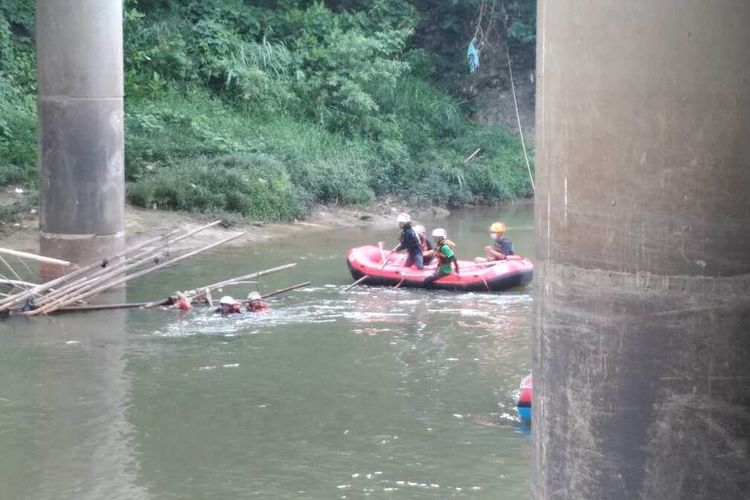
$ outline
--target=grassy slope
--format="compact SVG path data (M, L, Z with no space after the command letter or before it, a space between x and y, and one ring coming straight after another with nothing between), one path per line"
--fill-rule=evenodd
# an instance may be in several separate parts
M454 99L413 75L403 74L390 85L363 84L377 105L357 120L377 120L378 133L357 133L323 125L320 120L284 109L277 111L241 104L201 85L173 81L167 86L154 74L151 91L126 98L126 168L129 201L142 206L202 211L230 211L258 219L285 220L304 214L315 202L366 203L389 193L417 202L426 201L445 205L506 200L531 194L519 142L513 135L497 127L484 127L471 122ZM19 183L32 187L36 182L36 122L33 43L27 35L34 27L16 28L29 23L28 1L16 1L22 7L0 19L0 185ZM462 160L478 147L483 152L468 165ZM130 90L135 80L144 85L143 74L131 75L125 92ZM274 93L254 96L260 104L276 97ZM277 92L278 86L270 85L265 92ZM6 17L16 15L13 26Z

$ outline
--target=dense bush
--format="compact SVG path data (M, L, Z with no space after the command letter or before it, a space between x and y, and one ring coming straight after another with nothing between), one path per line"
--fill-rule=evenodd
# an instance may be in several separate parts
M503 200L529 194L529 184L518 140L506 131L473 123L459 101L427 81L440 65L436 55L413 44L413 28L435 21L417 0L260 1L230 0L125 0L126 119L126 171L129 201L138 205L201 211L227 210L257 218L281 220L301 215L315 202L366 203L381 195L394 194L417 201L457 204ZM11 0L0 5L0 184L35 182L35 75L33 49L33 0ZM478 147L482 154L466 165L463 160ZM528 37L525 25L517 30ZM463 56L455 63L463 67Z

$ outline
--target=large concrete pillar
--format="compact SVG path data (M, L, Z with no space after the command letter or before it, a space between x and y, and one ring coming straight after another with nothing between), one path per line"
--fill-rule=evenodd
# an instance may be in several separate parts
M41 183L40 249L42 254L80 263L87 263L115 253L122 248L124 240L123 83L122 0L36 0L36 33L38 76L39 148ZM43 275L50 276L56 269L43 269Z
M535 494L536 498L623 499L749 498L750 486L750 208L750 2L743 0L626 0L538 0L537 180L536 219L538 261L535 271L534 396Z

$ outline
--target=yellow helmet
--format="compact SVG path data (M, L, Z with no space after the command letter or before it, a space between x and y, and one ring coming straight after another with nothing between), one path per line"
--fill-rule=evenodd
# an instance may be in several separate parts
M495 233L504 233L505 231L505 225L501 222L494 222L490 227L490 232Z

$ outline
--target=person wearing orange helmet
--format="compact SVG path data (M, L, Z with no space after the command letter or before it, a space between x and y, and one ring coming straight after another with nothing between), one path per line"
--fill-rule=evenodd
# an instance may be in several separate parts
M514 250L512 241L504 236L505 230L505 225L501 222L495 222L490 227L490 235L494 243L485 247L485 258L480 258L474 259L478 262L483 262L500 260L504 260L509 256L514 254Z

